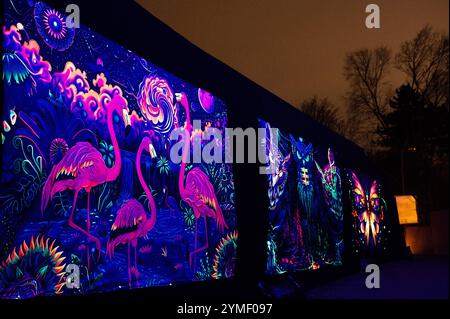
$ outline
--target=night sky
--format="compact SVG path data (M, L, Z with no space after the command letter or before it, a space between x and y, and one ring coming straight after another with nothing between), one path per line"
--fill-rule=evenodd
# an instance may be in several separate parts
M193 0L189 1L171 0L160 1L138 0L141 5L186 38L204 50L279 96L291 104L298 105L300 101L316 94L320 97L328 97L337 105L344 108L345 102L343 96L348 86L342 74L345 52L362 48L385 45L397 51L401 42L410 39L423 27L428 24L439 30L448 32L449 16L449 0L412 0L340 1L284 0L280 1L258 0ZM381 29L366 29L365 24L365 6L371 3L379 4L381 11ZM399 86L404 76L394 70L390 75L394 85Z

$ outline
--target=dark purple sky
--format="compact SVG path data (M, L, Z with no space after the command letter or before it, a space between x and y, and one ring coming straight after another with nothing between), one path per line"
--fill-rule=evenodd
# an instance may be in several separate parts
M449 16L449 0L354 0L350 1L338 0L319 1L307 0L157 0L137 0L140 4L179 33L204 50L292 104L298 105L299 101L317 94L321 97L328 97L339 106L345 106L343 96L348 86L342 75L343 60L346 52L360 48L386 45L394 50L398 49L401 42L414 36L418 30L429 23L436 29L448 32ZM371 3L377 3L381 10L381 29L367 29L364 22L366 17L365 6ZM401 83L403 75L395 71L390 75L395 86Z

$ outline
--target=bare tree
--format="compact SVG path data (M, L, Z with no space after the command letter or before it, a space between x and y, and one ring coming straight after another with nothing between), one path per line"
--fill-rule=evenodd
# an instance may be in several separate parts
M437 107L443 103L448 102L448 79L449 57L449 38L448 33L438 32L434 31L431 26L424 26L413 39L402 43L399 53L396 55L395 62L396 67L407 75L407 82L413 89L417 91L430 102Z
M370 139L367 138L367 132L375 132L377 127L385 127L384 119L388 110L391 93L389 82L386 79L389 71L391 60L391 51L386 47L379 47L374 49L363 49L351 52L346 55L344 66L344 75L350 86L347 96L350 110L349 125L354 131L356 142L366 147L370 146Z
M326 98L319 99L317 96L311 98L303 101L300 105L300 110L302 111L318 122L331 129L339 133L344 133L344 123L340 116L337 107Z
M351 107L357 110L370 113L375 116L379 123L383 125L383 118L387 110L389 100L388 85L386 78L391 59L391 53L389 49L385 47L380 47L373 50L365 49L348 53L345 60L344 69L344 75L346 79L350 84L350 89L348 96Z

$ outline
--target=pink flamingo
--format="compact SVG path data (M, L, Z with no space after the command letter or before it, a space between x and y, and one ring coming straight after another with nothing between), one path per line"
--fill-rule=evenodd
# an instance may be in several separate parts
M117 139L114 131L113 122L113 112L115 111L124 116L125 123L127 126L126 101L121 95L115 95L107 105L107 126L111 139L116 160L114 166L110 168L106 166L102 157L101 153L88 142L79 142L69 149L60 162L54 165L42 191L41 209L42 216L50 200L56 193L61 192L67 189L74 190L74 197L73 204L69 220L69 226L86 235L89 241L95 242L99 258L101 250L100 240L94 236L90 234L90 192L92 188L98 185L116 180L121 170L121 156ZM81 228L73 220L78 194L83 188L87 193L87 218L86 229ZM90 260L89 247L87 247L87 261L88 269Z
M137 268L137 253L136 249L138 237L146 237L148 232L152 230L156 222L156 207L154 199L149 188L144 180L141 169L141 156L144 149L148 144L148 151L153 159L156 155L150 137L145 137L142 141L139 147L136 158L136 168L139 180L148 198L150 210L150 218L148 218L145 210L141 203L135 199L130 199L125 202L118 211L114 222L112 226L109 239L107 245L107 254L111 259L114 254L114 250L118 245L128 243L128 271L129 285L131 289L132 278L131 277L133 271L137 282L139 274ZM130 255L131 245L134 249L134 267L131 267L131 260Z
M195 228L194 250L189 255L189 263L191 266L193 256L209 247L208 240L207 222L206 217L210 217L215 220L219 231L223 232L224 228L228 228L223 215L213 187L208 177L200 168L196 167L190 170L187 175L185 180L185 170L187 157L189 152L190 136L192 129L190 118L189 105L185 93L176 94L177 101L184 107L186 115L186 121L184 133L184 144L182 156L182 162L178 181L180 196L193 210L196 219ZM197 226L199 217L203 217L205 229L205 234L206 242L204 246L197 248Z

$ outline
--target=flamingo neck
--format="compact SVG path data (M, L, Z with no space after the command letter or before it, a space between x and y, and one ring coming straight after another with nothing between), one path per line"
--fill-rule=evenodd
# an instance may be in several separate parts
M146 222L146 223L143 228L149 229L153 228L156 222L156 207L154 199L152 195L151 191L147 185L142 174L141 165L141 159L142 153L146 145L146 139L144 139L141 143L138 150L136 157L136 168L138 177L141 184L145 192L149 202L150 212L150 217Z
M190 142L190 134L192 130L190 119L190 117L189 106L184 103L180 103L184 108L185 109L186 117L186 121L185 128L183 132L183 136L184 142L182 154L182 163L180 168L179 181L179 189L181 197L184 197L185 191L184 178L185 180L185 170L187 158L189 154Z
M115 108L110 104L107 111L107 126L108 130L112 143L114 151L115 163L112 168L108 168L108 172L106 181L108 182L116 180L120 172L122 163L120 150L116 135L114 130L113 121L113 112ZM114 100L109 103L115 103Z

